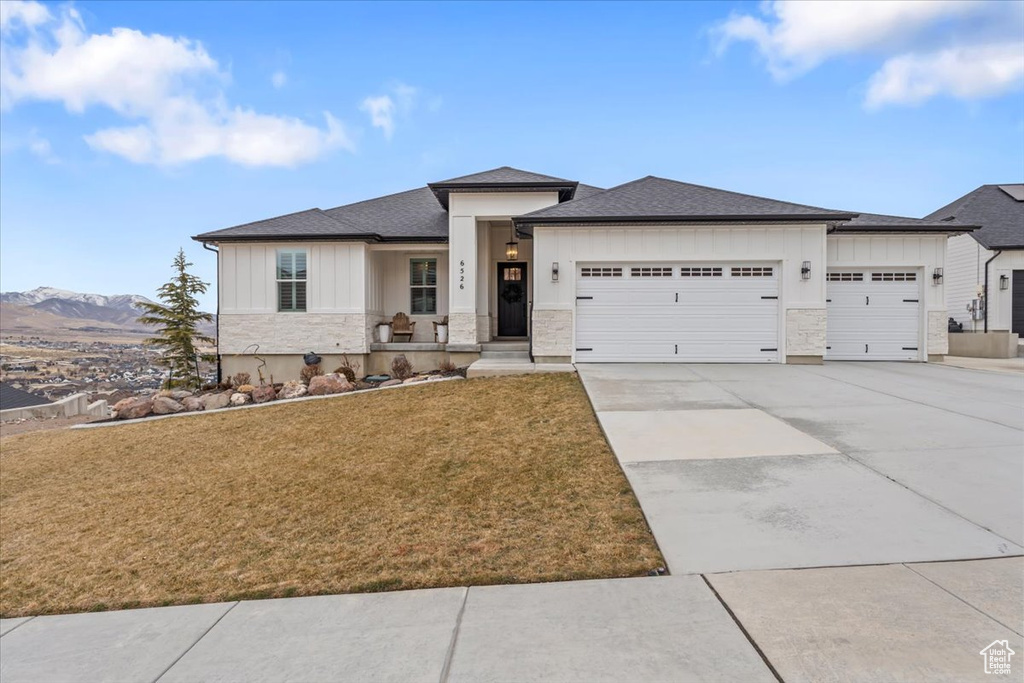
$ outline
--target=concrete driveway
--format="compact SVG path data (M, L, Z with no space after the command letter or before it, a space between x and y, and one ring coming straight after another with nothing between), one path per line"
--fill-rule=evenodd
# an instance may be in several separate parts
M1007 557L1024 553L1024 382L1015 376L923 364L881 363L835 363L822 366L748 365L580 365L578 369L602 426L636 493L673 574L745 570L841 566Z

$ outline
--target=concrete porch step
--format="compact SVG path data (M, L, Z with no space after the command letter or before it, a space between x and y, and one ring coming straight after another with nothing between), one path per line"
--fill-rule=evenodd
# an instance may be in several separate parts
M492 351L497 352L509 352L514 351L529 352L529 341L489 341L480 344L482 352Z
M537 364L521 359L494 359L482 358L469 366L467 370L467 378L483 377L503 375L510 375L529 374L545 372L575 372L575 367L570 364Z
M481 351L481 358L486 359L517 360L521 360L525 362L529 362L529 351L505 351L485 350L487 349Z

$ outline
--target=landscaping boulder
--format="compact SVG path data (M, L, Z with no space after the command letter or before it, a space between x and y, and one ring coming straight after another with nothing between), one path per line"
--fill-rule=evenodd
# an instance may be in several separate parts
M252 399L254 403L263 403L275 400L277 396L273 386L265 385L263 386L255 387L252 392Z
M238 392L231 395L230 400L230 404L233 406L239 406L247 404L252 400L248 394Z
M174 390L170 392L170 398L171 398L177 401L181 401L186 398L194 396L192 391L179 389L180 390Z
M240 393L251 394L256 387L250 384L243 384L237 387L237 391Z
M180 400L182 405L186 411L201 411L205 409L205 406L203 402L202 397L191 395Z
M402 382L405 384L409 384L421 382L426 380L429 378L426 376L415 376L407 378Z
M309 382L308 393L315 396L342 393L354 390L354 386L345 379L341 374L334 373L312 377Z
M278 399L288 399L301 397L306 395L308 391L306 387L302 382L293 380L284 383L278 395Z
M223 408L228 406L230 402L231 391L227 392L206 394L202 398L202 402L205 410L213 410Z
M144 417L151 413L153 409L153 400L148 398L140 397L131 397L122 400L115 404L113 410L117 419L132 419Z
M400 385L403 384L403 381L399 379L390 379L383 382L379 385L380 388Z
M173 398L161 396L153 399L152 412L158 415L172 414L180 412L184 410L184 406Z

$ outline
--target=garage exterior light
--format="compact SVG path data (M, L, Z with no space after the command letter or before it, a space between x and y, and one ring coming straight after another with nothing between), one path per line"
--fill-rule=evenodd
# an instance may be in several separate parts
M943 282L943 268L937 266L933 271L932 280L933 278L933 284L937 286Z
M811 277L811 261L803 261L801 269L801 276L803 280L809 280Z
M1009 287L1009 276L1006 274L1001 274L999 280L999 286L1000 290L1007 290Z
M552 282L558 282L559 278L559 262L552 262L551 274L551 278Z

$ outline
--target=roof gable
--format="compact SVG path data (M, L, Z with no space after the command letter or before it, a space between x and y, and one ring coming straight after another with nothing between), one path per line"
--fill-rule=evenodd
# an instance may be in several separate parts
M325 211L328 216L344 221L365 231L379 235L384 238L396 238L415 237L448 239L448 214L439 204L429 188L424 187L416 189L336 207Z
M1024 200L1018 199L1014 196L1024 194L1024 184L1005 184L1003 185L984 185L928 215L926 219L945 221L951 220L981 226L971 234L986 249L1024 249Z
M529 225L538 223L627 221L632 222L682 220L699 221L734 220L847 220L858 214L786 202L651 176L647 176L580 199L539 210L517 218L517 224Z
M447 209L449 204L449 196L451 192L491 192L558 191L560 202L571 200L579 184L575 181L530 172L505 166L486 171L428 184L441 206Z

